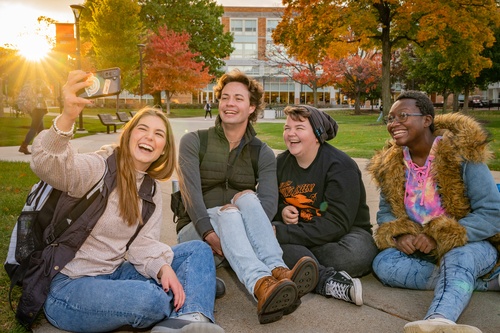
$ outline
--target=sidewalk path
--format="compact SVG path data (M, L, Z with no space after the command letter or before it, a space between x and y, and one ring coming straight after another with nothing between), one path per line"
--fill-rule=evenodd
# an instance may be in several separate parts
M304 295L302 304L296 312L275 323L259 325L256 314L256 304L230 269L220 268L216 274L226 282L227 292L224 297L216 301L216 308L215 318L227 333L267 332L271 333L326 332L369 333L401 333L406 322L418 320L423 318L432 299L432 291L417 291L385 287L371 274L362 278L364 305L360 307L341 301L312 294ZM495 292L475 292L467 309L457 322L476 326L486 333L500 332L500 317L499 294ZM167 181L161 184L165 222L161 240L171 245L176 245L175 227L170 209L171 182ZM120 134L109 134L105 133L72 140L73 147L80 152L94 151L104 144L117 142ZM185 132L211 126L213 121L205 121L203 117L186 119L174 118L171 122L177 143ZM378 193L365 170L367 159L355 159L362 171L373 224L378 205ZM30 156L20 154L17 147L0 147L0 160L13 161L30 161ZM58 333L62 332L45 322L34 330L35 333ZM500 172L493 172L496 181L500 184Z

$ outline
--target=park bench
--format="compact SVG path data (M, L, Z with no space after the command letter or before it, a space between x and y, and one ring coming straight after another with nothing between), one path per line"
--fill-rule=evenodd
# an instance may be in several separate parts
M101 123L107 127L107 134L111 133L110 132L110 127L113 126L115 134L117 130L116 127L118 125L124 124L123 122L116 120L109 114L98 114L99 120L100 118Z
M130 121L131 118L129 116L126 112L116 112L117 117L119 121L126 123L126 122Z
M133 117L134 117L137 112L138 111L129 111L129 112L132 118Z

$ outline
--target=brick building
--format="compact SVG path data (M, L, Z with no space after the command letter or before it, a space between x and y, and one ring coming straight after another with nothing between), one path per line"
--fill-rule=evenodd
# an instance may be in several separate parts
M282 18L283 7L231 7L225 6L222 21L225 32L231 32L234 36L233 46L234 51L225 61L224 71L228 72L236 68L260 81L264 87L265 93L265 100L267 104L287 104L312 103L313 99L312 90L308 87L295 82L283 73L283 69L278 68L275 63L268 61L266 57L266 49L273 44L271 34ZM340 92L332 87L318 89L319 103L336 104ZM199 99L213 101L213 84L202 91Z

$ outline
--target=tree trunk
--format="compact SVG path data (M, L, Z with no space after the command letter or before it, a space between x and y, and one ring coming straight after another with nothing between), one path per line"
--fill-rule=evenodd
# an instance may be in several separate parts
M447 108L447 104L448 104L447 100L450 94L450 92L446 91L446 90L442 92L443 98L443 108L442 113L446 113Z
M318 91L317 84L318 83L314 82L312 84L313 95L313 99L314 107L318 108Z
M3 81L1 77L0 78L0 117L3 117L4 115L4 104L3 102L4 98L3 93Z
M355 96L355 104L354 111L355 115L361 115L360 102L360 97L361 93L358 91Z
M170 115L170 107L171 95L169 91L165 91L166 101L166 114L169 115Z
M160 106L161 108L161 91L156 91L152 93L153 98L153 102L155 106Z
M457 91L453 91L453 112L458 112L459 108L459 102L458 98L459 96L459 92Z
M390 30L389 25L382 27L382 48L382 93L383 109L384 115L387 115L391 108L392 104L391 81L391 75L390 71L391 61L391 54Z
M470 90L469 86L466 86L464 90L464 105L461 113L468 114L469 109L468 104L469 106L469 96Z

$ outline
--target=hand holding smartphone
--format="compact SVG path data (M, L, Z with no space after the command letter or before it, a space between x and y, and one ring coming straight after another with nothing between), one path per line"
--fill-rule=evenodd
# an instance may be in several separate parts
M93 84L77 92L77 96L89 99L115 95L119 94L121 90L121 73L120 68L116 67L115 68L111 68L97 71L91 74L87 80L92 82Z

